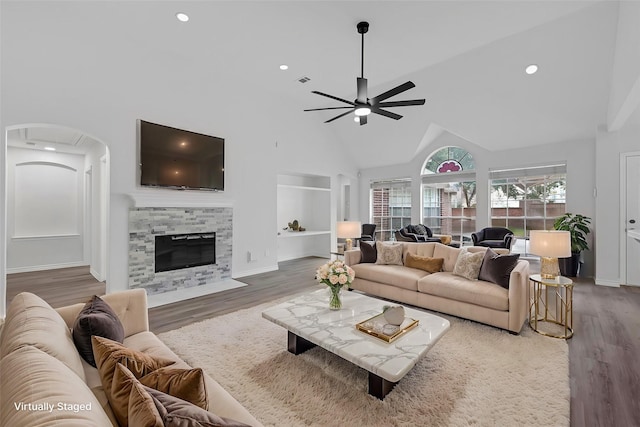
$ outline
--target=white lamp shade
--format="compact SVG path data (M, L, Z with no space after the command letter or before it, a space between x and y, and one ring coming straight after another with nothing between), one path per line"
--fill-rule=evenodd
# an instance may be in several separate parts
M556 258L566 258L571 256L571 240L569 231L549 230L532 230L530 233L530 253L543 257Z
M357 238L361 236L361 223L358 221L342 221L337 223L337 237L346 239Z

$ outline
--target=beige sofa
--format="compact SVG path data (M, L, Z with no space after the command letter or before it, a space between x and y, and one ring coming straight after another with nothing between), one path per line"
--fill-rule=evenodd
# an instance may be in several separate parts
M509 290L496 284L479 280L470 280L453 274L452 272L461 249L448 246L438 243L418 243L400 242L403 247L403 261L408 253L423 257L444 258L442 272L430 273L419 269L396 265L384 265L369 263L360 263L362 253L358 250L345 251L345 263L354 269L356 276L350 287L373 295L491 325L515 333L519 333L527 316L527 291L529 271L528 261L519 260L510 275ZM467 247L468 252L487 251L482 247Z
M98 371L83 360L78 353L72 339L70 328L84 304L77 304L54 310L44 301L31 293L21 293L11 301L0 337L0 426L112 426L117 424L102 387ZM176 364L171 366L178 368L191 368L149 331L146 292L139 289L109 294L102 297L113 309L124 326L125 338L123 343L126 347L160 357L175 360ZM205 380L209 405L208 410L220 416L240 421L253 426L261 425L251 414L213 379L205 374Z

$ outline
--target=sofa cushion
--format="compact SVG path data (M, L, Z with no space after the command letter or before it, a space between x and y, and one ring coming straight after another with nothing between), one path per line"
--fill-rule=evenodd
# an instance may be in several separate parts
M124 339L124 329L122 324L113 310L109 305L98 296L94 295L91 299L84 307L79 314L74 323L72 331L73 340L81 357L85 360L92 366L96 366L93 354L91 338L94 335L107 338L122 343Z
M61 316L46 302L36 295L26 292L15 295L8 308L5 321L0 338L0 358L4 357L10 353L26 345L31 345L58 359L72 370L80 379L85 380L85 376L81 358L73 342L70 330Z
M433 273L441 271L444 262L443 258L422 257L408 253L407 253L405 257L405 266L407 267L420 269L430 273Z
M75 426L80 427L95 426L106 427L112 424L94 395L84 382L65 363L33 346L23 346L0 359L0 377L2 381L2 391L0 395L0 418L2 426ZM26 405L41 405L30 408ZM44 405L48 405L49 410L44 410Z
M406 242L402 243L403 247L403 256L405 260L408 253L422 257L434 257L434 249L437 243L424 243Z
M490 248L486 252L479 273L478 279L494 283L508 289L510 280L510 274L517 264L520 254L507 254L499 255Z
M485 254L481 252L473 253L469 252L464 249L460 253L453 270L453 274L459 276L472 280L477 280L481 266Z
M357 264L352 267L356 274L356 279L362 279L380 283L391 284L397 287L414 291L418 291L417 281L423 277L430 274L422 270L411 268L407 268L403 266L389 265L365 264Z
M361 242L360 245L361 256L360 263L375 263L377 259L377 246L374 241L372 245L366 242Z
M376 264L389 265L403 265L402 255L403 253L403 244L386 244L382 242L376 242L376 246L377 254Z
M462 302L473 304L501 311L507 311L509 307L508 290L496 284L479 280L471 280L455 275L450 272L440 272L427 275L418 281L418 289L420 292Z
M120 426L124 427L131 425L128 421L128 412L129 398L134 381L138 381L142 384L189 402L204 409L208 407L203 371L199 368L193 369L179 369L168 367L161 368L138 379L128 368L118 362L114 371L111 392L112 401L111 406Z
M164 423L154 401L149 393L145 390L143 385L136 381L132 383L132 385L128 403L128 419L132 426L143 427L164 427Z
M440 244L435 244L434 250L432 256L436 258L444 258L443 271L452 272L455 266L458 256L461 251L461 249L448 246Z

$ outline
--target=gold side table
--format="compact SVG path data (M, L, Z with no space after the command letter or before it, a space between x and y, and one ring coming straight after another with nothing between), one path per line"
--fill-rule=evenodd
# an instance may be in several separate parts
M543 335L557 338L568 339L573 336L573 308L572 304L573 286L573 282L571 279L561 276L552 279L544 278L539 274L535 274L528 277L531 283L529 288L530 292L529 301L529 324L534 331ZM550 324L553 328L547 328Z

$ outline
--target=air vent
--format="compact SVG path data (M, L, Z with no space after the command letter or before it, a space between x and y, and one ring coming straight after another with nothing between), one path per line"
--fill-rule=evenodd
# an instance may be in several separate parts
M35 146L36 144L37 143L31 142L26 142L26 145Z
M304 84L305 83L309 82L310 80L310 78L306 76L303 76L299 78L298 79L299 82Z

